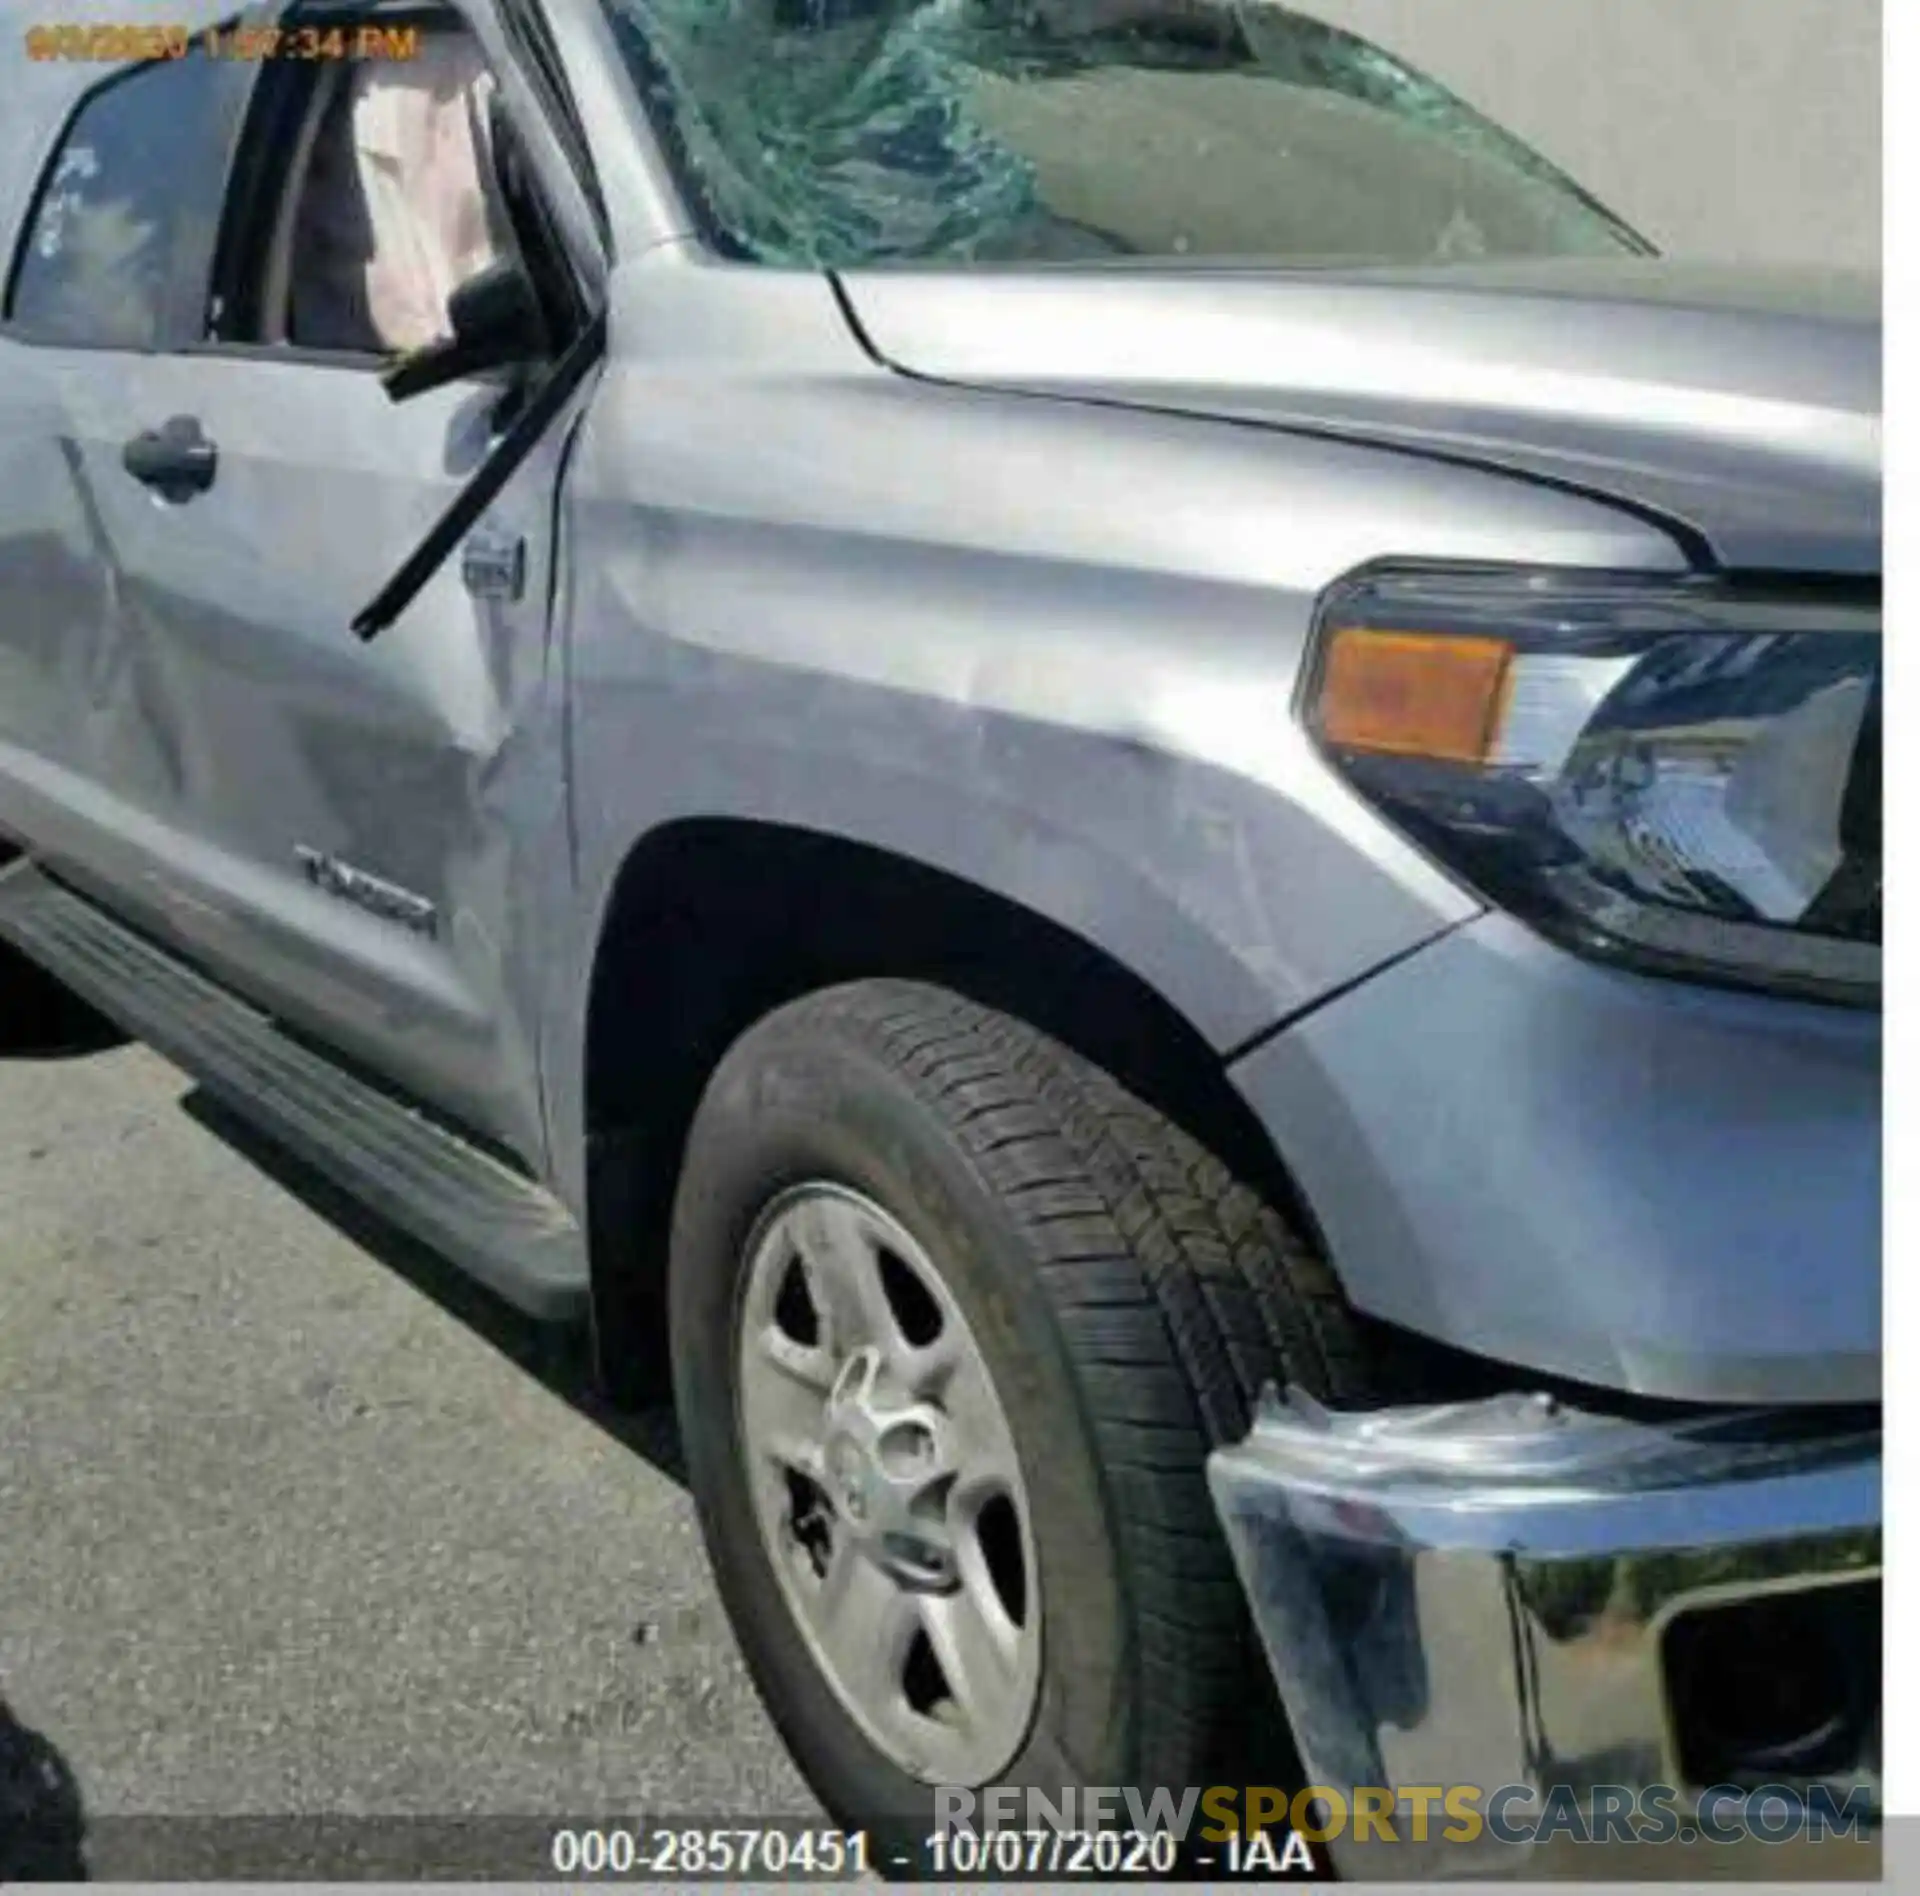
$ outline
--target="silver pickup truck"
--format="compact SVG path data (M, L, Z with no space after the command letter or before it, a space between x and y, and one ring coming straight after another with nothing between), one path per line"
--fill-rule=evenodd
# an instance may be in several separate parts
M0 937L0 1017L48 1004L43 969L536 1318L585 1325L615 1391L672 1388L718 1584L769 1710L830 1812L917 1833L952 1788L1511 1785L1609 1810L1621 1787L1874 1795L1879 1773L1880 331L1876 283L1683 269L1460 100L1370 45L1272 0L528 0L132 8L112 27L0 0Z

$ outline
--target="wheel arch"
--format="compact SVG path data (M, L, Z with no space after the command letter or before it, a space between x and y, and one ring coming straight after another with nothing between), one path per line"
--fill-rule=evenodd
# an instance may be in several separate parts
M680 818L641 837L620 864L593 953L583 1032L581 1084L598 1355L608 1385L630 1398L664 1382L660 1337L668 1223L687 1131L708 1078L729 1045L756 1020L799 995L853 979L889 977L927 981L1028 1021L1105 1070L1212 1150L1313 1234L1318 1229L1253 1111L1229 1080L1221 1056L1187 1014L1107 948L1019 901L913 857L834 834L755 818Z

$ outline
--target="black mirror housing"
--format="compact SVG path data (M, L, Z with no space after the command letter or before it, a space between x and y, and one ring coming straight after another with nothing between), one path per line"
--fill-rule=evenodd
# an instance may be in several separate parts
M452 335L399 357L381 372L383 390L396 403L471 375L546 359L552 352L552 341L539 297L528 275L515 260L499 260L455 288L447 305Z

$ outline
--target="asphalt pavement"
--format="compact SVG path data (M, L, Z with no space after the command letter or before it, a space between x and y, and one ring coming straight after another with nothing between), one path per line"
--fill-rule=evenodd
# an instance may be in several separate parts
M124 1869L138 1817L377 1813L746 1817L816 1811L752 1692L713 1591L667 1410L620 1418L594 1402L578 1351L543 1349L540 1333L255 1136L152 1052L127 1046L52 1057L0 1053L0 1827L32 1797L65 1799Z

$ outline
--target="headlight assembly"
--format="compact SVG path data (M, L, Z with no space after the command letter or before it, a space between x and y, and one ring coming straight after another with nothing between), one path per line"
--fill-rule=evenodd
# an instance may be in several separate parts
M1324 754L1381 813L1491 901L1576 950L1651 970L1877 1006L1881 979L1881 637L1877 601L1743 590L1721 583L1509 571L1380 568L1341 584L1325 600L1304 709Z

